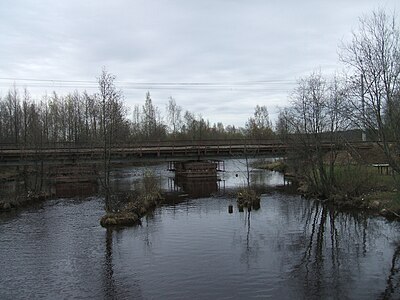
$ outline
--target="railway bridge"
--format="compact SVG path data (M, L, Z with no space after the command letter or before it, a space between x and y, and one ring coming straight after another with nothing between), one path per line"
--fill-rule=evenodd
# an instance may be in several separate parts
M190 141L186 140L180 141L161 141L139 142L128 144L114 144L107 150L109 154L110 159L112 163L125 162L164 161L177 161L219 159L237 157L273 157L284 156L293 145L289 145L279 140L265 139L267 140L259 140L240 139L236 140L206 140ZM40 162L44 164L52 164L91 163L99 163L104 161L105 151L101 145L68 143L46 144L39 147L30 147L22 145L0 144L0 165L25 165L36 164ZM330 143L325 143L322 145L326 150L330 149L334 146Z
M109 151L111 162L123 162L130 161L134 162L159 160L160 161L181 161L193 159L218 159L224 157L263 156L280 156L286 153L288 146L281 142L276 140L212 140L190 141L187 140L183 141L162 141L140 142L128 144L116 144L111 146L107 151ZM34 164L40 161L46 164L56 164L80 162L87 162L94 163L103 161L105 154L104 147L98 144L94 145L86 144L62 143L48 144L39 147L18 146L10 144L0 144L0 165L25 165Z

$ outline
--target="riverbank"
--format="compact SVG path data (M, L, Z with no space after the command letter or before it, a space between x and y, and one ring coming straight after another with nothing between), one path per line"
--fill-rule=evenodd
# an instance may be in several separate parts
M30 166L12 167L5 166L1 168L0 175L0 212L8 211L24 207L57 197L65 197L80 188L83 189L82 184L96 182L96 175L92 172L83 172L82 170L89 169L79 166L69 165L67 166L44 166L43 168Z
M43 192L37 193L29 192L25 195L21 195L14 198L9 198L5 200L0 200L0 213L2 212L6 212L24 207L31 205L37 204L46 200L50 198L52 196L47 193Z
M271 162L259 162L254 165L256 168L279 172L283 174L298 185L297 192L304 197L318 199L330 204L339 209L354 209L368 212L390 218L400 219L400 194L397 185L398 180L392 175L384 173L377 169L369 165L359 165L335 166L336 177L335 190L327 197L322 195L317 191L312 190L305 177L295 172L291 172L290 167L282 160Z

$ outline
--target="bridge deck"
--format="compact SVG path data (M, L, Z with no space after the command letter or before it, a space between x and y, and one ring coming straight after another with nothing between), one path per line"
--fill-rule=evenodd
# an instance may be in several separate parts
M289 148L293 147L276 140L230 140L216 141L185 141L163 142L150 142L141 144L127 145L116 145L110 149L111 157L111 161L115 162L128 161L158 160L165 161L176 161L192 159L216 159L224 157L234 157L255 156L273 157L285 155ZM104 149L100 146L95 147L86 145L64 145L48 146L41 149L17 147L10 145L5 146L0 144L0 165L15 165L32 164L42 161L47 164L83 162L101 162L104 158ZM326 143L322 146L328 150L332 147L332 143ZM364 143L357 143L358 148L368 146Z
M135 161L148 159L149 160L181 160L197 158L207 159L212 158L250 155L254 156L265 155L277 156L286 152L287 146L281 143L268 144L264 143L250 144L218 143L199 143L186 145L179 144L165 145L161 144L157 145L148 145L118 146L110 148L111 158L112 161ZM24 163L31 163L39 161L54 162L58 162L91 161L93 162L102 160L104 156L104 149L100 147L50 147L42 149L34 149L30 148L22 149L12 148L11 147L0 149L0 164L6 164L10 165Z

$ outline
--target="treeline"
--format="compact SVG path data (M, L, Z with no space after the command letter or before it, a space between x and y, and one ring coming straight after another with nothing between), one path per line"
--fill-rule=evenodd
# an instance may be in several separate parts
M64 95L60 95L55 92L40 99L33 99L26 88L21 91L15 86L8 90L5 96L0 99L0 143L36 147L66 143L94 145L103 143L109 121L112 120L112 143L130 143L138 141L173 140L171 139L190 140L221 139L256 138L267 138L273 135L272 125L266 106L256 106L254 115L248 119L245 128L237 127L233 125L225 125L220 122L212 124L206 119L188 110L184 111L171 96L165 110L167 115L162 115L160 108L154 105L149 92L147 92L143 105L135 105L131 111L126 107L123 96L122 91L113 88L113 94L109 96L99 80L99 92L91 94L77 91ZM112 82L115 77L111 75Z
M100 141L104 131L103 126L104 122L101 110L101 103L100 98L96 95L90 95L85 92L81 93L75 92L62 97L55 92L51 96L46 96L39 100L32 99L26 88L22 93L14 86L0 101L0 142L18 145L30 145L39 146L44 144L65 142L82 143L92 143ZM125 139L129 130L129 124L124 118L124 113L122 103L120 102L115 104L119 108L114 110L118 116L118 138Z

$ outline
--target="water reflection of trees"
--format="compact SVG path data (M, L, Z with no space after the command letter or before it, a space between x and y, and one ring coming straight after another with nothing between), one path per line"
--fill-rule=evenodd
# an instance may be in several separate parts
M243 227L235 233L233 241L233 247L240 249L240 262L246 266L248 270L251 269L251 265L253 264L257 265L259 257L259 253L262 248L260 245L260 241L263 240L261 232L254 231L254 228L252 228L252 212L248 212L247 207L244 212L240 213L240 217L241 221Z
M113 254L112 248L113 246L113 233L112 229L108 228L106 231L106 239L105 243L106 249L105 253L104 274L104 293L105 299L112 299L116 298L116 294L115 281L113 275L114 274L113 267L113 260L112 262Z
M395 250L392 258L391 265L391 266L387 280L386 287L384 291L380 296L380 299L400 299L400 249L400 245L398 245Z
M299 223L303 225L301 232L289 247L288 260L296 260L292 273L294 281L290 283L296 285L296 289L303 290L303 298L323 298L328 296L337 299L348 298L359 272L362 268L363 259L367 254L367 249L370 244L377 240L381 232L377 222L369 222L368 217L364 215L339 212L315 200L308 205L296 206L299 211ZM391 293L399 287L399 278L398 271L400 249L397 249L394 254L392 270L388 280L388 286L385 293ZM300 258L297 253L301 253ZM290 214L295 213L293 210Z
M335 223L336 213L327 209L318 202L314 202L303 214L305 221L303 230L305 239L304 241L306 246L303 251L302 257L300 263L295 268L295 273L300 273L304 279L304 292L307 297L315 296L320 297L323 295L323 289L326 283L327 275L333 279L331 283L335 286L343 286L338 282L342 280L344 285L351 278L346 278L345 274L340 275L339 267L340 265L340 253L341 249L339 245L338 231ZM340 289L335 289L335 297L343 296ZM332 253L325 253L328 248L330 248ZM326 269L330 269L328 273ZM325 245L330 243L330 245Z
M120 273L116 281L116 275L114 272L115 259L113 255L114 253L113 249L114 245L113 241L114 233L118 233L112 229L107 228L105 238L105 255L103 277L103 291L104 299L114 299L127 298L141 299L143 298L140 286L136 279L137 275L135 274L129 274L125 280L121 280L121 275L124 275ZM117 239L118 241L118 235L116 235ZM121 270L119 267L117 270ZM123 284L127 284L124 286Z
M241 255L241 261L246 263L248 270L250 267L250 260L253 259L257 259L259 247L257 240L258 239L252 240L251 237L251 211L247 211L244 215L244 224L246 228L246 240L245 242L243 251Z

